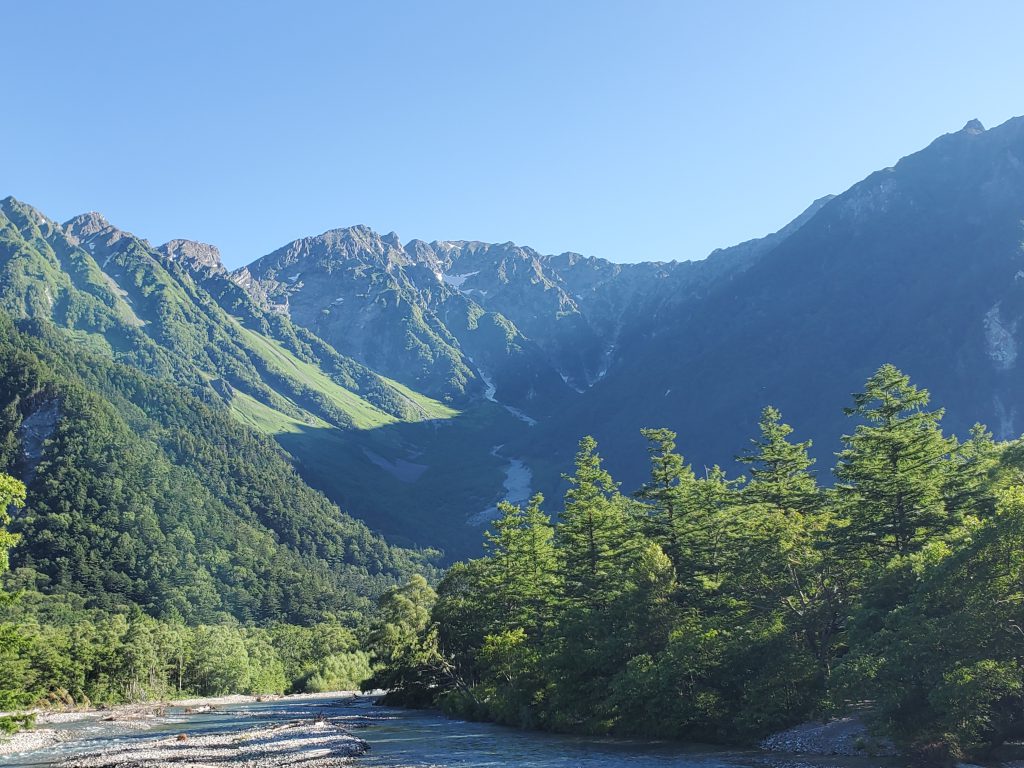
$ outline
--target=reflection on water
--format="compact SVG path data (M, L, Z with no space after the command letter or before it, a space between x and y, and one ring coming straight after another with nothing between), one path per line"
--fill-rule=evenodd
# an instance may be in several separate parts
M440 766L466 768L513 766L525 768L613 768L620 765L635 768L718 768L781 766L792 768L827 765L848 768L868 768L880 764L863 760L828 758L826 762L771 758L759 752L618 739L602 739L527 732L492 725L445 719L437 714L376 707L367 698L264 702L226 706L211 713L187 715L173 708L153 729L128 731L116 723L100 721L98 715L79 722L50 726L57 730L67 729L75 739L44 750L0 758L0 768L11 766L50 766L69 756L135 740L185 732L193 734L243 729L276 720L280 721L324 715L339 719L372 746L369 754L353 761L354 767L383 768Z

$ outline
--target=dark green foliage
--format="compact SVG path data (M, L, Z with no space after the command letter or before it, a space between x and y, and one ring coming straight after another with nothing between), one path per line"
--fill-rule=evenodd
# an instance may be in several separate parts
M87 594L93 606L108 608L135 602L154 615L209 622L226 613L244 622L290 621L307 624L329 614L354 617L367 611L372 599L419 566L414 553L393 549L303 483L274 444L237 424L221 406L203 403L187 392L99 356L78 352L59 333L37 323L29 336L20 333L0 316L0 433L15 434L27 421L53 413L35 458L11 455L6 469L30 475L27 511L15 519L12 529L24 535L12 554L14 565L35 569L46 578L44 590Z
M376 672L366 683L367 688L381 688L389 691L386 702L420 707L431 701L438 682L441 658L438 652L436 633L429 629L431 611L437 598L436 593L421 576L417 576L405 585L387 593L380 601L379 614L367 638L367 646L381 664Z
M92 347L111 352L117 359L158 377L169 377L210 397L217 393L228 401L234 388L291 417L307 420L312 415L340 427L352 426L354 416L294 373L275 365L266 343L277 343L300 360L313 365L345 389L364 398L368 406L380 409L380 414L414 419L422 416L417 404L375 373L341 355L305 329L295 327L285 318L264 311L221 270L190 270L129 233L119 232L100 218L79 217L63 228L45 220L29 206L9 198L0 202L0 307L16 318L45 319L84 336ZM262 344L245 335L246 329L262 335ZM211 386L215 377L228 386Z
M961 445L940 431L941 412L925 411L928 395L890 365L873 374L847 413L858 421L835 470L839 483L832 492L818 488L806 442L791 442L792 430L773 407L763 410L759 435L739 460L749 469L750 479L730 480L716 467L697 478L675 450L675 434L667 430L643 430L650 444L651 480L629 501L603 469L592 438L582 439L564 508L552 532L536 498L525 510L505 503L486 540L487 557L453 567L442 581L428 619L425 600L398 625L399 666L386 636L377 633L377 678L399 686L415 680L417 704L430 699L456 715L557 730L746 742L810 718L843 712L852 701L876 729L926 756L978 754L1024 734L1024 599L1024 491L1018 486L1024 453L1018 444L995 444L981 426Z
M943 498L944 476L953 441L944 438L939 427L942 411L926 412L929 395L909 383L909 378L890 365L885 365L867 381L864 392L854 395L854 406L846 412L863 420L852 435L844 436L845 449L840 454L835 473L837 478L836 497L840 512L836 543L852 554L876 559L905 554L919 547L930 535L949 527L951 520Z

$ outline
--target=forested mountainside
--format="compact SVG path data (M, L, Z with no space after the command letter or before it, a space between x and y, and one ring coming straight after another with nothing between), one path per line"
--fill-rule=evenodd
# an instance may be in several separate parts
M610 445L607 460L628 483L638 482L644 470L638 440L627 446L620 438L647 424L666 424L678 431L692 458L702 464L728 463L738 442L754 427L760 407L770 404L781 408L814 444L813 454L825 462L838 447L844 420L833 404L848 395L883 361L892 362L927 387L947 410L946 428L962 437L976 420L987 424L999 439L1015 438L1024 430L1019 328L1024 307L1024 119L1017 118L986 132L976 121L859 183L822 206L810 220L737 275L682 312L657 312L622 344L622 356L606 377L550 426L555 435L599 414L594 436Z
M423 555L393 548L303 483L275 443L238 423L225 407L205 403L186 390L89 351L44 322L30 321L17 330L9 317L0 314L0 424L3 471L22 479L28 487L26 512L15 515L12 528L22 539L10 556L16 578L45 591L77 592L98 608L135 603L157 616L179 616L190 621L209 621L226 614L243 621L289 620L301 624L331 615L364 613L377 595L401 578L428 566Z
M464 525L466 504L474 513L494 504L501 485L500 460L492 456L491 424L505 425L495 431L514 433L516 418L488 400L467 415L391 380L336 352L331 346L284 316L262 310L222 267L214 247L176 240L158 248L111 225L97 214L85 214L60 225L27 205L9 197L0 203L0 308L20 325L53 329L53 338L71 341L76 352L123 365L181 391L217 412L229 413L237 422L278 440L305 481L328 494L331 500L409 545L441 540L426 533L437 528L438 517L422 513L419 499L432 495L441 514L456 507L454 529L465 529L467 539L479 532ZM466 473L457 462L445 463L441 456L462 455L483 456L475 473Z
M548 256L512 244L400 241L359 226L300 240L231 273L213 246L181 239L156 247L90 212L60 224L11 197L0 202L0 523L10 561L0 560L0 706L57 698L119 700L183 690L304 690L357 682L372 672L352 629L367 630L378 682L415 702L439 702L461 714L559 730L624 731L675 737L748 740L810 716L848 711L847 702L868 700L880 729L923 753L959 756L1021 735L1016 543L1021 540L1019 327L1024 313L1024 119L987 131L975 122L833 197L821 198L780 232L689 262L614 263L572 254ZM536 491L558 498L566 501L551 524ZM452 566L433 593L442 566L480 551L482 533L487 557ZM929 410L928 395L890 362L916 377L946 410ZM831 478L821 458L841 447Z
M145 243L108 228L95 217L79 218L65 229L11 199L3 201L0 222L0 400L1 470L27 482L27 511L15 517L12 530L23 535L11 558L16 577L45 590L78 592L99 608L134 602L157 616L176 615L195 622L226 614L243 621L288 620L302 624L329 615L362 615L381 591L413 571L430 567L423 555L394 548L304 483L281 448L246 424L264 418L349 425L360 419L397 420L396 412L419 417L446 410L339 357L303 330L293 330L286 320L241 315L253 328L220 309L173 261L161 262ZM315 351L324 356L322 366L313 364Z

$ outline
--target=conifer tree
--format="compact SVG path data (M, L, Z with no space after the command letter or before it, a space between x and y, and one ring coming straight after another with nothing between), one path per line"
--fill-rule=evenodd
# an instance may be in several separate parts
M911 384L910 378L888 363L868 379L863 392L854 395L854 407L845 409L846 414L863 419L852 435L844 436L845 449L839 453L835 474L838 481L835 491L843 524L836 533L837 545L848 552L862 554L870 559L882 560L918 549L929 534L946 528L950 521L943 499L946 463L954 442L944 437L940 428L943 410L928 411L929 393Z
M485 533L485 547L490 558L493 583L493 600L499 606L498 619L502 626L490 628L492 632L525 629L530 636L536 637L551 617L551 606L555 597L557 568L553 540L554 530L548 517L542 510L543 496L537 493L528 502L525 508L506 502L499 503L499 518L493 523L494 533Z
M759 437L751 441L751 448L737 460L747 465L752 477L741 493L744 503L741 545L747 554L741 577L741 594L755 610L764 614L781 608L789 625L800 635L806 648L815 658L823 675L828 676L832 661L834 639L844 621L842 579L838 578L834 558L817 545L827 526L827 510L810 467L815 463L807 454L812 442L791 442L792 427L783 422L779 410L770 406L763 409L759 423Z
M766 503L783 510L803 510L814 501L816 494L816 483L809 469L815 461L807 455L812 441L793 443L788 440L793 431L792 427L782 421L780 411L768 405L762 412L759 422L759 438L751 440L752 447L737 460L747 466L752 478L743 493L749 502Z
M608 472L602 468L595 439L587 435L580 442L575 462L575 473L565 478L571 485L565 496L566 502L556 532L556 542L564 583L565 596L570 600L581 599L596 602L607 602L622 586L623 560L628 550L629 534L624 506L618 498L616 486Z
M982 424L976 424L972 427L969 439L957 445L951 454L944 491L948 509L958 517L971 514L987 518L994 513L998 494L991 481L991 477L999 465L1000 449L993 439L993 435Z
M676 433L667 429L642 429L641 433L648 441L648 452L651 462L651 480L641 487L635 496L649 503L647 527L649 534L661 547L678 571L687 569L685 553L685 532L693 512L695 477L691 468L675 450Z

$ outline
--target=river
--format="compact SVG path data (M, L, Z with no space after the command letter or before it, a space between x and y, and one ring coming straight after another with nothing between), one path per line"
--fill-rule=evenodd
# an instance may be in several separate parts
M759 752L622 739L579 737L521 731L494 725L447 719L436 713L377 707L367 698L350 699L308 699L229 705L207 714L188 714L173 708L151 728L131 731L112 723L100 721L98 715L77 723L44 727L73 729L75 738L59 745L31 752L0 757L0 768L55 765L67 757L141 739L180 733L197 734L239 730L266 723L325 715L339 720L371 745L368 755L352 759L352 768L398 768L404 766L477 768L511 766L526 768L670 768L810 767L815 766L866 768L880 763L858 759L827 758L825 762L788 757L774 757Z

